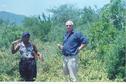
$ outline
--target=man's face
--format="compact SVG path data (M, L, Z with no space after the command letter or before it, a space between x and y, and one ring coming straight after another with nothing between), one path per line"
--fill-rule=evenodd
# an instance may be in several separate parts
M67 32L71 32L73 29L73 25L69 24L66 25Z

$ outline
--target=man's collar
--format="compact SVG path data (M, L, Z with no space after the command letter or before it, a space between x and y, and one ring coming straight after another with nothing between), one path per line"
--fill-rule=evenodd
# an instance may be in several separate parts
M74 33L74 30L70 31L72 32L66 32L66 34Z

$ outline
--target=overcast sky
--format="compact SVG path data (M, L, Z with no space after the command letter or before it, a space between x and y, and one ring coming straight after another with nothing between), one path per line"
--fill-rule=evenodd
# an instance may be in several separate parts
M91 6L93 9L96 4L97 8L100 8L104 6L104 5L109 3L111 1L109 0L0 0L0 11L6 11L22 15L30 16L33 15L39 15L43 13L41 12L47 12L46 8L47 9L53 8L55 7L59 7L60 5L67 4L72 4L76 6L74 7L82 8L90 6Z

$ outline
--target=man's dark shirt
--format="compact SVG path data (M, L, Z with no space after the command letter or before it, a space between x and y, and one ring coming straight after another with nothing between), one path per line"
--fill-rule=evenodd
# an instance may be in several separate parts
M73 56L77 54L78 52L78 50L77 50L80 45L83 44L87 44L88 42L87 38L84 36L83 35L81 32L77 32L73 31L70 33L67 32L64 36L63 47L63 48L62 52L64 56Z

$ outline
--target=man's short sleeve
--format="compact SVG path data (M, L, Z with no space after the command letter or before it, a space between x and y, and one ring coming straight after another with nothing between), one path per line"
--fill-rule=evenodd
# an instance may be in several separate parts
M88 44L88 40L86 36L84 36L81 32L77 32L77 37L79 40L81 44Z

